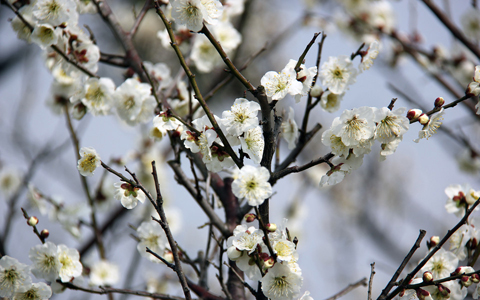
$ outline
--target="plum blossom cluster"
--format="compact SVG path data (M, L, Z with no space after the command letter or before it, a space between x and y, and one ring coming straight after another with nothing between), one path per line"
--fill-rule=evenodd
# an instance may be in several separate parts
M76 277L81 276L83 268L79 260L79 252L75 249L69 248L64 245L56 245L50 242L44 244L35 246L30 249L29 253L29 257L32 262L31 266L21 263L16 259L5 255L0 260L0 297L4 297L10 299L34 299L38 300L45 299L49 299L52 295L52 288L45 283L41 282L37 283L32 283L32 273L36 278L54 282L57 278L63 282L68 282Z
M235 228L233 236L229 237L227 241L227 254L230 260L235 261L238 268L242 270L249 279L262 282L262 292L269 298L273 300L279 300L298 299L303 282L302 272L298 264L298 254L296 250L296 245L288 239L285 229L280 229L274 224L268 224L268 238L274 253L270 253L265 242L263 231L252 226L243 225L239 225Z
M351 110L346 110L338 117L334 119L330 128L323 133L322 138L322 143L331 148L331 152L336 156L332 159L332 165L330 170L322 178L320 182L320 186L333 185L342 181L345 175L361 166L364 155L370 153L375 140L381 142L381 149L380 153L381 159L385 159L385 157L394 153L405 133L409 128L409 119L405 116L405 109L401 108L394 110L386 108L361 107Z
M215 119L230 145L235 148L241 149L244 155L252 160L255 164L259 164L263 155L264 143L262 130L257 116L261 106L257 102L250 101L244 98L237 98L230 110L224 111L221 118L214 116ZM209 171L218 172L233 167L235 164L233 160L225 150L222 142L207 116L204 116L192 121L193 127L182 131L180 136L184 143L185 147L189 149L194 153L201 153L203 161ZM156 119L154 122L157 131L168 131L177 125L170 125L166 122Z

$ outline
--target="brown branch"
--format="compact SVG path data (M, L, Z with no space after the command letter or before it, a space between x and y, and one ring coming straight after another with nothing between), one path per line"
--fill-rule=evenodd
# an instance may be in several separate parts
M294 70L298 73L301 69L300 68L308 52L315 42L318 36L319 34L320 36L320 32L316 33L315 33L312 39L307 45L305 49L299 58L296 65L295 66Z
M97 294L101 295L114 293L123 294L134 295L144 297L149 297L154 299L171 300L185 300L185 298L167 295L168 294L151 293L143 291L139 291L126 289L119 289L107 287L100 287L100 289L91 289L78 286L73 284L69 282L61 282L59 279L57 282L66 288L73 290L77 290L93 294Z
M398 278L410 260L417 249L420 248L420 244L426 234L426 230L420 230L419 236L409 252L400 265L390 280L387 285L382 291L381 296L380 294L379 299L383 299L381 298L384 297L388 294L395 284Z
M463 224L465 224L469 216L480 203L480 200L477 200L466 212L465 216L458 222L456 226L449 230L442 240L433 248L430 251L427 255L415 268L412 272L411 272L403 279L401 284L392 292L386 296L381 296L377 299L382 300L384 299L389 300L393 298L401 292L410 281L420 270L428 261L447 241Z
M434 4L431 0L422 0L426 5L437 17L452 34L453 36L461 42L480 60L480 51L479 47L467 39L460 29L452 22L448 16L441 11L439 7Z
M160 187L157 174L155 165L155 161L152 161L152 173L155 184L156 194L156 202L154 206L156 210L159 215L161 220L155 220L160 224L164 231L168 240L170 247L174 257L175 264L173 270L176 272L183 290L186 300L192 300L189 287L188 286L187 281L182 269L177 246L169 227L168 223L163 206L163 198L161 194Z
M129 33L132 38L136 33L148 10L154 8L153 0L146 0L144 5L142 9L136 19L134 24L131 29Z
M371 265L371 272L368 285L367 299L370 300L372 300L372 295L371 297L372 292L373 278L375 274L375 263L374 261Z
M279 179L284 177L292 173L297 173L305 170L322 163L327 163L330 159L334 157L334 154L330 153L329 153L324 156L310 162L306 164L299 166L295 166L284 169L282 169L272 174L272 175L269 181L271 183L272 187Z

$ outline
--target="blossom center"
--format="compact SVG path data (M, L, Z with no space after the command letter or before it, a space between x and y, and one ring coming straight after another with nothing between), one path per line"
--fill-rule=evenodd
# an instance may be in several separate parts
M269 289L269 293L275 295L275 297L285 297L289 295L290 291L289 285L286 276L282 276L280 277L275 277L273 281L273 283Z
M80 167L88 172L93 172L96 168L95 164L96 162L96 156L93 154L86 154L80 164Z
M135 102L132 96L130 96L124 103L124 105L126 110L130 110L135 106Z

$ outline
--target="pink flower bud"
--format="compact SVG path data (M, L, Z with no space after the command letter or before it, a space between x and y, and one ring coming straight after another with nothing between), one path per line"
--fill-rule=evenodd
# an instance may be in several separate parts
M466 95L471 97L476 96L478 96L480 93L480 83L473 81L468 86L465 92Z
M273 258L271 257L270 257L265 260L264 261L264 267L265 269L269 269L269 268L273 267L273 266L275 262Z
M479 283L480 281L480 275L478 274L475 274L471 275L471 281L474 283Z
M430 296L430 293L427 291L420 288L419 288L416 290L417 296L420 300L422 300L426 299L426 297Z
M440 97L436 98L436 99L434 103L435 107L437 107L438 108L443 106L445 102L445 101L443 97Z
M450 290L446 287L441 284L437 284L439 285L437 287L439 292L444 298L448 298L450 293Z
M40 236L44 239L48 238L49 234L49 231L47 229L43 229L40 233Z
M421 114L418 118L419 123L423 125L424 125L428 124L429 120L429 119L428 115L427 115L423 113L424 114Z
M272 223L269 223L265 226L267 231L271 232L275 232L277 229L277 228L276 224Z
M433 279L433 275L430 271L426 271L425 273L424 271L423 278L423 282L429 282L433 281L434 277Z
M299 81L303 83L307 78L307 72L303 69L301 69L297 74L297 81Z
M462 276L460 282L462 286L467 287L471 285L472 283L471 278L470 280L470 276Z
M254 221L256 219L256 215L252 213L248 213L250 214L246 214L244 217L245 221L249 223Z
M37 225L39 221L37 217L33 216L32 216L27 220L27 224L30 226L32 226L32 227Z
M427 245L428 249L430 249L436 246L440 241L440 240L439 236L432 236L428 242L427 240Z
M410 109L407 114L407 117L410 121L411 120L418 118L422 113L423 112L419 109Z
M451 273L451 276L455 276L456 275L470 273L475 272L475 271L472 267L468 266L459 266L455 271Z

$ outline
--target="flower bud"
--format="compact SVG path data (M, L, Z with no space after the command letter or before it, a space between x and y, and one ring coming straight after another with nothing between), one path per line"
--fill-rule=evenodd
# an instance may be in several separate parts
M418 118L418 120L421 125L425 125L428 124L429 120L429 119L428 115L427 115L423 113L424 114L421 114Z
M429 292L420 288L419 287L416 291L418 299L423 300L427 298L427 297L431 295L430 294Z
M471 285L472 283L472 282L470 278L470 276L462 276L460 282L462 286L467 287Z
M270 257L265 260L264 261L264 267L265 269L269 269L269 268L273 267L273 266L275 262L273 258L271 257Z
M49 231L47 229L43 229L40 233L40 236L44 239L48 238L49 234Z
M438 284L437 287L440 294L445 298L449 298L450 290L446 287L441 284Z
M310 95L313 97L320 97L323 92L323 90L321 86L316 84L316 85L313 86L310 91Z
M449 275L453 276L461 274L470 273L475 272L475 271L472 267L468 266L460 266L453 272Z
M433 279L433 274L429 271L427 271L423 273L423 282L432 282L434 278Z
M436 99L434 103L435 107L438 108L442 107L444 105L445 101L443 97L440 97L436 98Z
M174 262L174 259L173 252L166 250L163 257L167 262L172 263Z
M271 232L275 232L277 229L277 227L275 223L269 223L265 226L267 231Z
M32 227L37 225L39 221L37 217L33 216L32 216L27 220L27 224L30 226L32 226Z
M256 215L252 213L248 213L250 214L246 214L244 217L245 221L249 223L254 221L256 219Z
M410 121L411 120L418 118L422 113L423 112L419 109L410 109L407 114L407 117Z
M437 245L440 241L440 240L439 236L432 236L428 242L427 240L427 246L429 250Z
M474 274L470 276L472 282L475 283L479 283L480 281L480 275L478 274Z
M75 104L72 111L72 117L76 119L77 120L81 120L87 112L87 108L82 102L78 102L80 103Z

